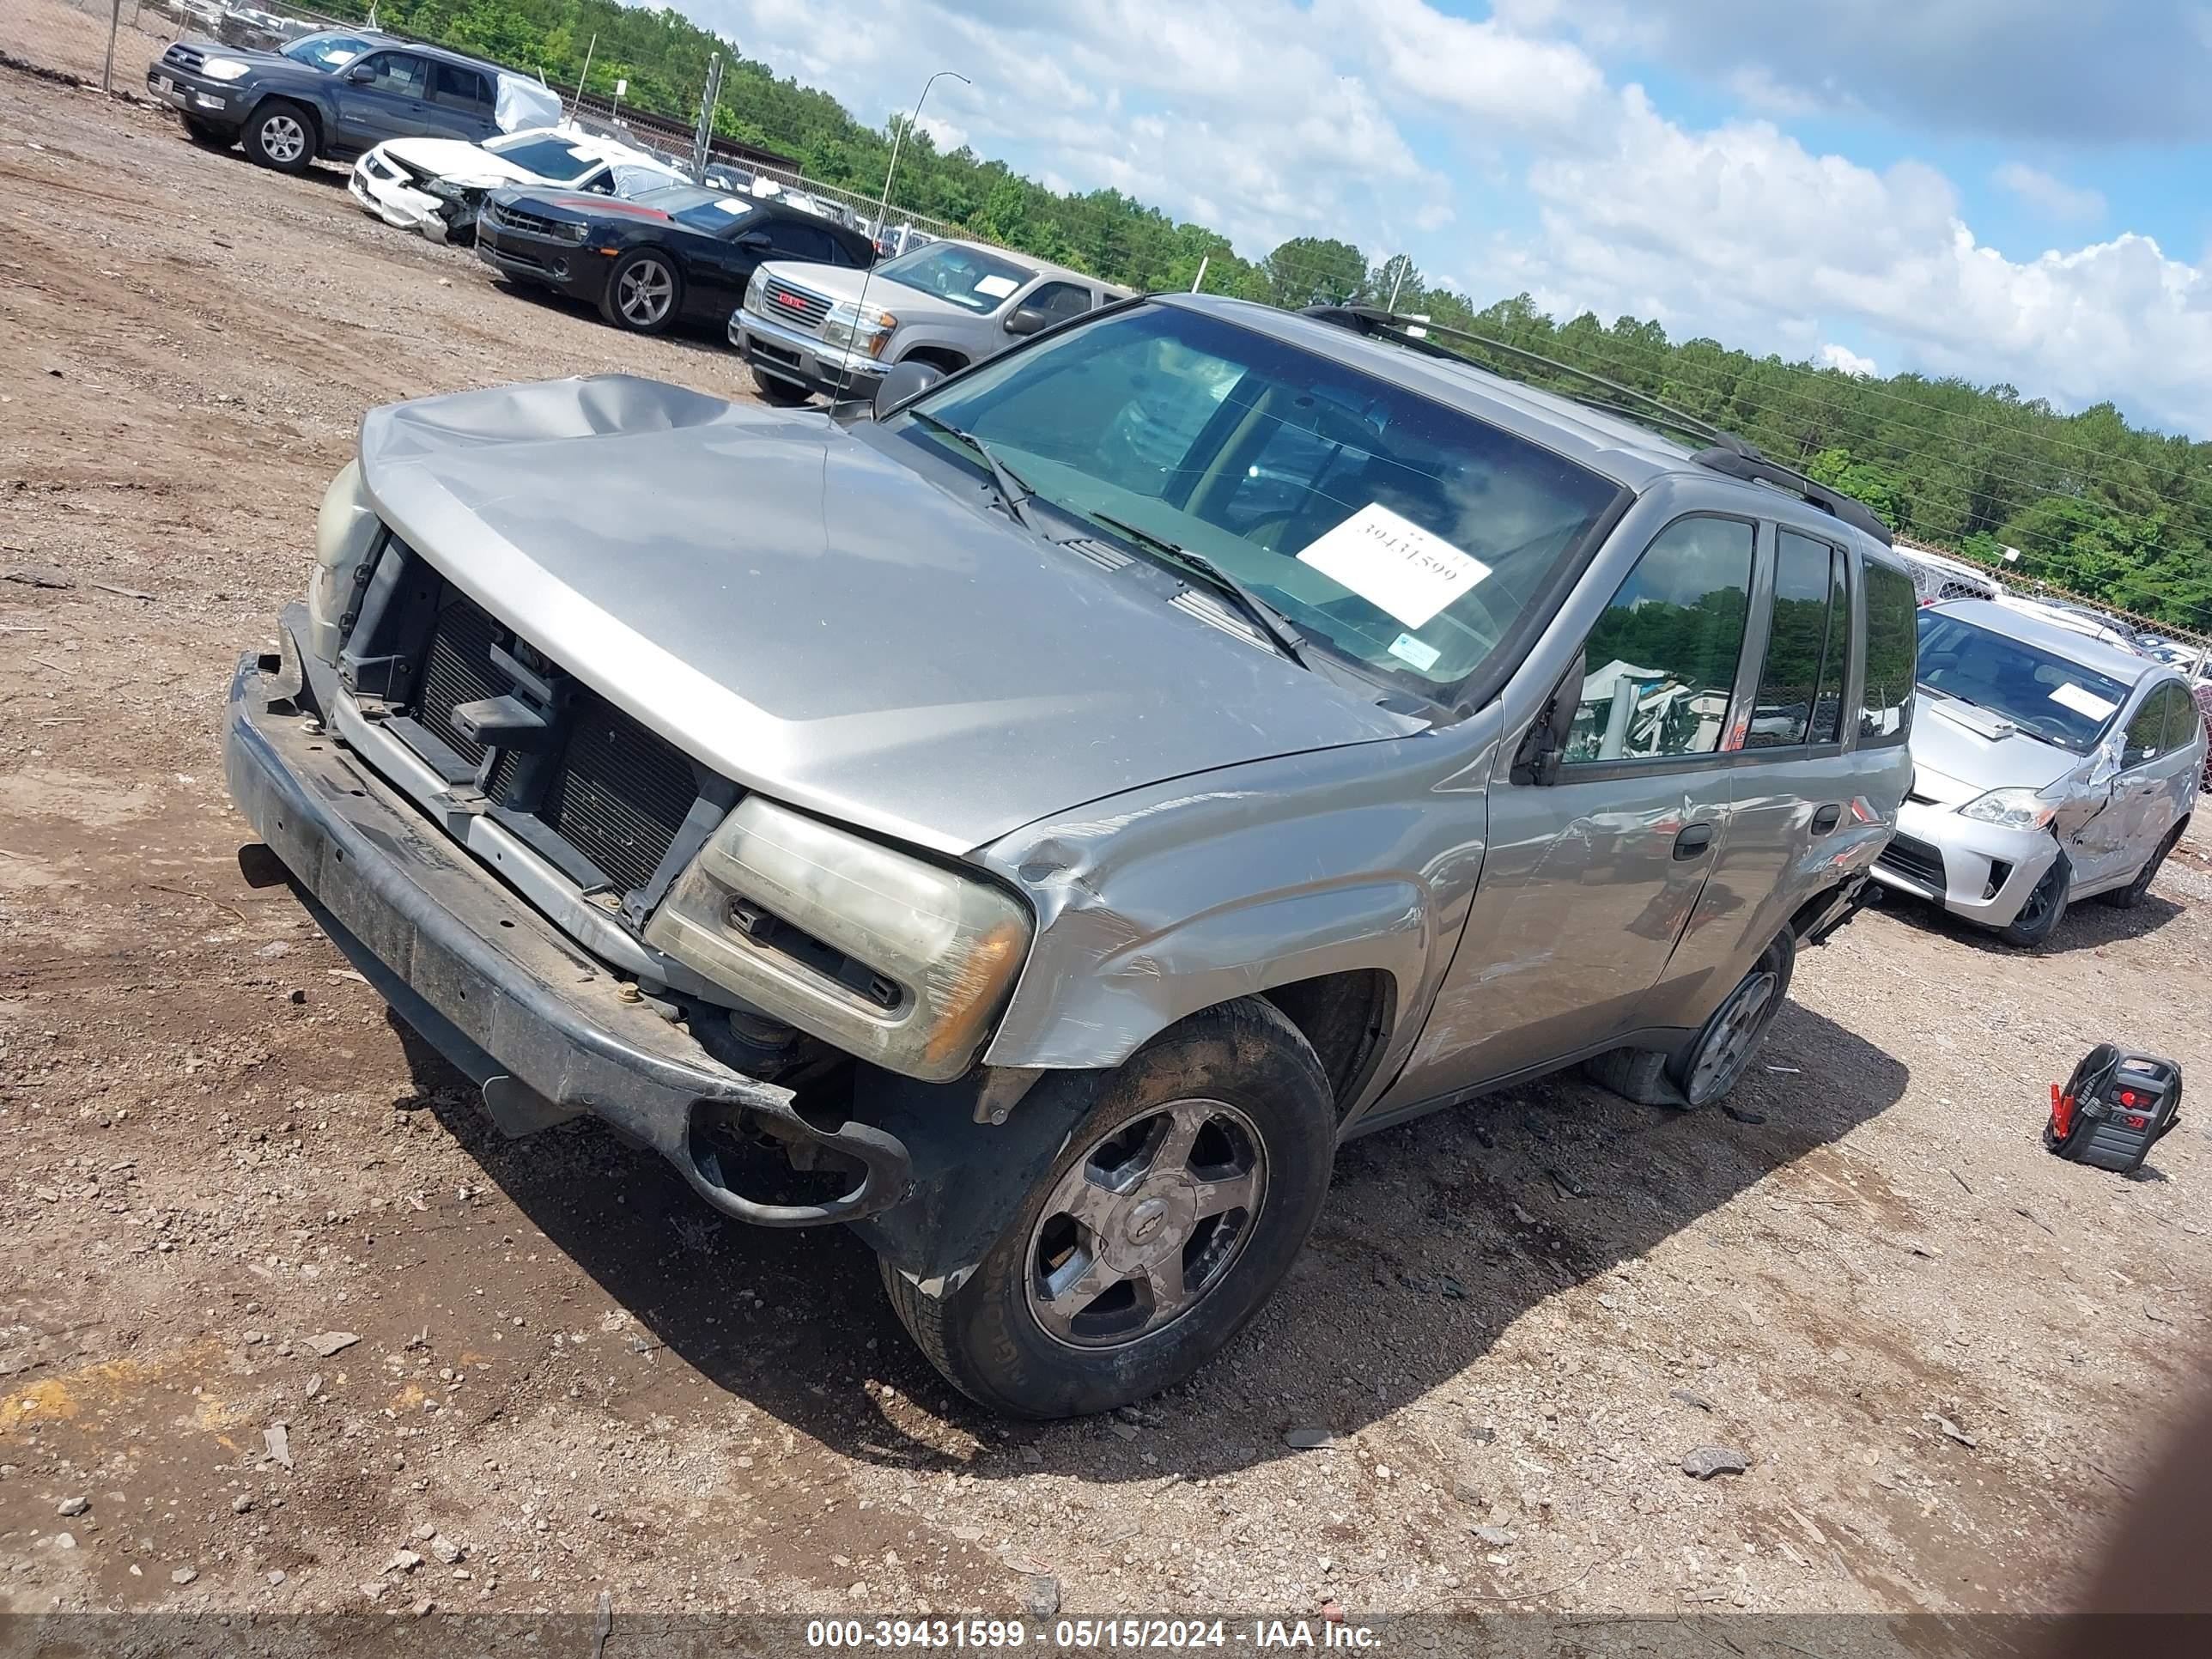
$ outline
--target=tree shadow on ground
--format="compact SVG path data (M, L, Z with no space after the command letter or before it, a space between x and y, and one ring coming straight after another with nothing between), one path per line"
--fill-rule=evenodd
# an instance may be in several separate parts
M1835 1141L1901 1097L1905 1066L1819 1014L1789 1005L1736 1094L1765 1123L1638 1107L1570 1074L1524 1085L1352 1143L1340 1152L1322 1221L1280 1291L1218 1361L1144 1408L1149 1427L1137 1444L1102 1419L1067 1425L1006 1424L959 1397L921 1358L888 1309L870 1251L843 1229L773 1231L738 1225L712 1213L660 1158L581 1119L517 1141L503 1138L459 1076L396 1017L410 1060L446 1126L537 1228L706 1382L847 1455L886 1466L1012 1475L1046 1470L1098 1482L1220 1474L1285 1454L1285 1430L1312 1424L1352 1432L1452 1380L1536 1302L1637 1259L1751 1186ZM1020 1456L971 1458L975 1443L1019 1448Z

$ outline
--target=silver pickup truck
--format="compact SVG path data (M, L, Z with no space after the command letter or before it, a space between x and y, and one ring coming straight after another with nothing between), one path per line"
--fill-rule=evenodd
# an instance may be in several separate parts
M1612 387L1588 404L1500 379L1379 312L1292 315L1241 302L1170 295L1105 309L945 379L909 362L835 411L766 410L623 376L466 392L374 410L322 506L309 595L283 616L281 649L240 663L230 690L226 767L232 796L378 990L474 1078L510 1133L589 1112L660 1153L721 1213L769 1226L848 1223L879 1255L890 1300L922 1349L959 1389L1010 1414L1091 1413L1183 1378L1229 1341L1279 1283L1316 1219L1342 1140L1577 1061L1648 1103L1702 1107L1735 1085L1783 1003L1797 952L1854 913L1908 788L1914 592L1871 514L1708 427Z
M796 404L812 396L870 398L890 366L912 361L949 373L991 356L1044 329L1129 295L1127 291L1066 269L978 244L938 240L864 270L772 263L760 267L728 325L729 340L751 368L757 389L771 404Z

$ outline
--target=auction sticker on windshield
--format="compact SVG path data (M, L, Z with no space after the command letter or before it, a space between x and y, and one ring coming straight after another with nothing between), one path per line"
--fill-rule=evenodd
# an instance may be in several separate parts
M2062 684L2049 693L2049 699L2087 717L2101 721L2110 717L2118 705L2071 683Z
M1417 629L1491 574L1491 568L1458 548L1379 503L1370 503L1304 548L1297 556L1409 628Z

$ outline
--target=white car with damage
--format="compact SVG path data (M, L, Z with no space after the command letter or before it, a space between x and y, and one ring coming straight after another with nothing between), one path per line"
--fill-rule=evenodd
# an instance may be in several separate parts
M1891 888L1940 902L1948 913L1997 930L2008 943L2033 946L2050 938L2070 902L2096 895L2124 908L2138 903L2187 824L2207 750L2203 721L2182 675L2172 667L2100 641L2069 626L1996 602L1962 599L1919 611L1917 690L1910 743L1916 769L1896 832L1872 872Z
M677 169L637 147L568 123L522 129L480 143L434 137L405 137L387 141L366 152L353 167L349 189L365 210L396 228L416 230L433 240L465 241L472 238L477 215L490 191L509 185L550 185L623 198L686 181Z

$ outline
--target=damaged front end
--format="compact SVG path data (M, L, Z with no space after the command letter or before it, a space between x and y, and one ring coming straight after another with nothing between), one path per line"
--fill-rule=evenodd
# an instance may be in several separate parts
M349 180L349 191L366 210L393 228L416 231L434 242L472 245L482 206L499 181L471 181L441 176L380 148L365 154L356 165Z

